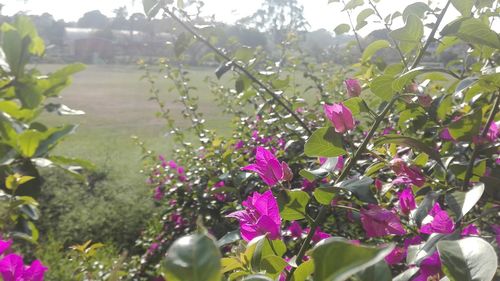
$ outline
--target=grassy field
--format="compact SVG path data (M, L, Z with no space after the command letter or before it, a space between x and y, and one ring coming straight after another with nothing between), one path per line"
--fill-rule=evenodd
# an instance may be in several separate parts
M62 98L58 101L72 108L85 111L86 115L74 116L59 116L45 113L41 119L53 125L66 123L79 124L77 132L66 139L56 150L55 154L77 157L92 161L99 167L110 171L113 175L128 181L137 179L141 167L139 147L132 141L131 136L135 135L146 142L151 149L164 154L170 150L172 144L166 132L164 120L155 117L158 107L155 102L149 100L149 84L139 78L145 73L134 66L111 66L89 65L87 69L75 75L71 86L62 92ZM220 133L228 133L230 126L230 121L228 117L222 114L214 102L203 80L206 75L213 75L213 69L193 69L190 76L192 83L198 88L193 94L199 96L200 111L205 114L208 127L215 129ZM161 96L172 113L173 118L178 117L180 126L186 126L186 122L180 118L182 105L174 102L177 93L168 93L168 82L164 81L160 86L162 90ZM45 72L50 72L61 66L54 65L40 65L40 69Z

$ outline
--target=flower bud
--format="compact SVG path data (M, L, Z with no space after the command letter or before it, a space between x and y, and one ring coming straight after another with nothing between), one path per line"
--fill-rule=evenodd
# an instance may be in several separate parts
M358 80L349 78L344 81L347 91L349 97L358 97L361 93L362 89L360 84Z
M340 103L335 103L332 105L328 105L326 104L323 106L325 114L329 120L330 120L334 127L336 132L340 133L344 133L349 130L354 129L355 125L352 113L344 104Z

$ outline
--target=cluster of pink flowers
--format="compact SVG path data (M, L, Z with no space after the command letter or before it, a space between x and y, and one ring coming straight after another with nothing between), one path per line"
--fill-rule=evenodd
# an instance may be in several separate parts
M0 240L0 275L4 281L44 281L44 275L48 268L46 267L38 260L33 261L29 266L25 265L22 257L17 254L13 253L7 253L11 246L13 240Z
M168 161L161 155L158 156L160 163L161 169L155 169L151 174L147 181L148 184L154 184L155 186L153 197L155 201L160 201L164 198L165 194L165 186L169 180L175 179L181 182L186 182L187 178L184 167L179 165L173 160ZM170 172L172 173L164 175L166 171Z
M292 171L289 167L285 161L280 163L273 153L263 147L257 147L255 159L255 163L242 168L242 170L251 171L256 172L267 185L273 186L282 181L290 181L293 177Z
M242 204L245 208L245 210L233 212L226 217L235 218L239 220L241 236L244 240L249 241L258 236L267 234L269 239L273 240L281 238L281 218L277 202L273 195L272 191L268 190L262 194L255 192L246 200Z

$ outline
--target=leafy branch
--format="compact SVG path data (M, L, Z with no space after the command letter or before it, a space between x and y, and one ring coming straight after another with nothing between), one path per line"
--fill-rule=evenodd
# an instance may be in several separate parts
M244 74L254 83L259 87L257 90L261 89L272 97L272 99L285 109L300 125L304 129L309 136L312 132L305 123L278 95L262 82L257 78L248 70L245 67L234 61L228 56L212 44L205 38L197 32L190 26L185 22L178 17L173 11L166 7L164 7L163 10L168 15L196 38L196 39L204 44L226 61L226 66L228 67L232 66L239 71Z

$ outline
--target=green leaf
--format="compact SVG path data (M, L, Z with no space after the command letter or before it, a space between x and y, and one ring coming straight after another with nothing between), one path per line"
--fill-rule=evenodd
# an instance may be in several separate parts
M217 241L217 245L220 247L233 243L241 239L240 232L239 230L235 230L227 233Z
M386 163L382 162L376 162L369 166L365 171L365 176L368 177L369 177L377 173L378 171L386 166Z
M362 177L357 176L343 181L338 184L338 187L349 191L357 198L363 202L372 203L376 204L377 202L376 198L374 197L373 193L370 188L371 184L373 183L373 179L369 177L361 176Z
M219 281L221 278L221 255L217 246L214 240L206 235L198 234L192 234L180 238L174 242L168 251L164 259L163 264L164 272L167 280L178 281L190 280L191 281Z
M404 21L406 22L410 16L411 15L413 15L419 18L423 18L426 12L431 10L428 5L422 2L415 2L415 3L408 5L404 10L402 16Z
M385 144L395 144L402 145L410 147L415 150L423 152L430 156L432 159L436 161L442 165L440 155L437 151L420 141L411 137L393 134L389 134L378 138L374 143L375 146L379 146Z
M367 281L392 281L392 276L391 271L389 267L385 261L380 261L374 265L367 268L361 272L356 275L360 279L358 280Z
M64 125L66 126L55 128L51 128L44 132L43 133L43 137L40 141L40 143L36 151L35 156L39 157L43 156L50 150L66 136L73 133L76 129L78 125Z
M330 205L331 201L335 196L336 193L338 189L335 187L319 187L314 190L313 195L317 201L321 204L326 205Z
M335 168L338 162L338 157L330 157L317 169L313 170L309 170L303 169L299 172L300 175L304 177L310 181L313 181L318 178L323 178L329 175Z
M366 47L362 55L361 60L361 61L365 62L371 59L376 53L378 51L381 49L390 47L390 43L386 40L376 40Z
M340 24L334 29L334 33L335 32L337 36L343 34L347 32L349 32L350 28L351 27L347 24Z
M412 267L404 271L398 275L392 280L394 281L409 281L419 270L419 268L417 267Z
M466 192L456 191L455 192L446 194L445 197L446 202L449 207L454 213L456 216L456 220L460 220L464 216L473 208L480 199L484 192L485 188L483 183L477 183L472 189Z
M348 2L347 3L342 11L351 10L355 8L364 4L364 1L362 0L351 0Z
M451 123L448 127L450 135L456 140L463 141L467 141L472 140L472 137L478 135L479 133L482 120L482 114L481 110L474 110L474 111L464 116L457 121Z
M339 133L335 132L334 128L330 127L325 127L316 130L309 138L306 143L304 147L304 152L306 156L313 157L334 157L342 155L346 153L345 149L343 148L342 137Z
M486 24L480 20L475 18L467 18L463 17L456 20L452 22L445 26L441 32L441 36L455 36L468 43L475 44L485 45L496 49L500 49L500 39L498 34L494 31Z
M379 248L357 245L351 243L342 238L329 238L317 244L312 251L312 256L315 268L314 275L314 279L318 281L342 281L359 272L383 260L385 256L389 254L395 246L391 244Z
M461 16L470 16L472 8L474 4L474 1L472 0L451 0L452 5L463 15Z
M424 30L422 21L414 14L409 14L408 18L404 27L395 30L390 32L390 36L395 39L404 42L419 43L423 35Z
M374 12L372 9L368 8L366 8L358 14L357 19L356 31L362 28L367 25L367 23L366 19L370 16L374 14Z
M421 67L418 67L406 72L395 79L392 84L392 87L394 91L402 91L406 85L407 85L412 82L412 80L416 78L418 76L424 74L441 74L441 72L436 70L437 69Z
M281 217L285 220L291 221L303 219L305 216L305 210L310 198L306 192L296 189L292 190L285 190L280 192L278 196L278 201L280 212Z
M452 281L489 281L494 279L498 264L498 259L494 248L486 241L477 237L468 237L454 241L441 241L437 243L437 249L440 255L443 270L448 278Z
M291 281L306 281L307 278L313 274L314 270L314 264L313 260L308 260L308 261L301 263L296 269L291 279Z
M43 133L41 133L35 130L28 130L19 135L17 144L21 154L25 157L29 158L30 157L34 156L43 138Z
M396 91L393 90L392 85L394 78L392 75L382 75L373 79L373 80L370 85L370 88L373 93L380 98L385 101L387 101L391 100L393 96Z
M261 263L261 269L266 271L266 273L274 278L278 277L278 276L288 264L284 259L278 256L274 255L272 255L264 257Z
M420 226L422 222L429 213L430 211L433 207L436 201L439 197L439 193L432 191L431 191L426 194L424 198L418 206L416 210L411 214L411 218L415 223L418 226Z

